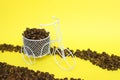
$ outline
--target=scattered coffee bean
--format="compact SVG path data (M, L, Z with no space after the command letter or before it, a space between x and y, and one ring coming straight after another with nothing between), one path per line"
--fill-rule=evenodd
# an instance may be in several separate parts
M67 76L65 79L64 77L64 80L68 80Z

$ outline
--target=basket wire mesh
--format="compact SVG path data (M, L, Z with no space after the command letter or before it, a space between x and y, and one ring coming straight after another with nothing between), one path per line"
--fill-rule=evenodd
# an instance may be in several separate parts
M41 57L47 55L49 52L50 54L50 36L47 37L43 39L37 40L26 39L28 38L23 37L24 51L25 54L26 52L28 56L35 57L38 58L36 57ZM27 46L27 47L26 48L26 46ZM34 53L34 56L33 55Z

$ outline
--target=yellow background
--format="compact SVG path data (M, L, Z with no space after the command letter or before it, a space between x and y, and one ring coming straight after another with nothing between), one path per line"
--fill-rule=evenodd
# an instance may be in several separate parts
M8 43L12 44L17 45L17 44L22 45L22 37L21 35L23 31L24 31L26 27L34 27L39 28L39 24L43 23L47 23L51 22L51 16L55 16L59 18L61 22L61 30L63 34L63 42L65 46L75 50L78 49L85 49L85 50L89 48L98 52L106 51L110 54L115 54L120 56L120 46L119 48L120 42L120 1L118 0L0 0L0 44L4 43ZM23 62L20 54L14 53L5 52L4 54L0 53L0 61L3 62L7 62L8 64L20 66L25 66L35 70L47 71L51 73L55 74L55 77L73 77L77 78L80 77L85 79L86 80L120 80L120 70L116 71L111 71L103 70L100 68L91 64L89 61L86 61L79 59L76 58L77 62L77 64L73 70L69 71L64 71L58 68L53 59L53 57L49 56L40 59L35 65L29 66Z

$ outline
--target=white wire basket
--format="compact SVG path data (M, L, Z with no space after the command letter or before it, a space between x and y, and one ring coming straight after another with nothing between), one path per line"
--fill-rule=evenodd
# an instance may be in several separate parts
M24 53L25 53L29 56L36 58L37 58L47 55L49 52L50 54L50 36L47 37L43 39L37 40L35 40L29 39L23 36L23 42L24 46L23 44L24 48L23 51L24 49Z

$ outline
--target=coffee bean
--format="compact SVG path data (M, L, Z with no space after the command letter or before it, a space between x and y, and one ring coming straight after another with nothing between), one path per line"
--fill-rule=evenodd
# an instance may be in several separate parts
M70 78L70 80L74 80L74 78Z
M59 80L59 78L55 78L55 80Z
M68 80L67 76L65 79L64 77L64 80Z

